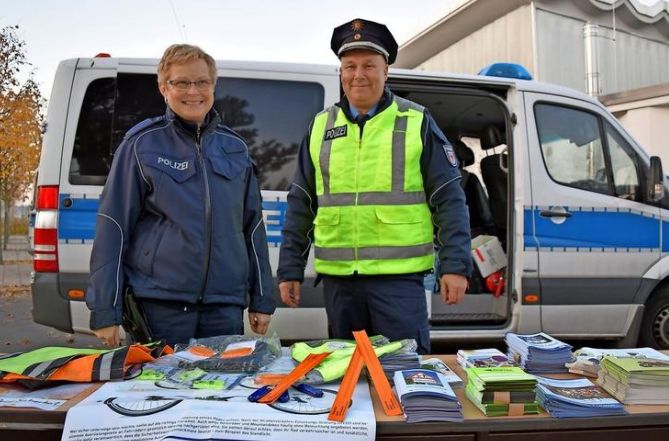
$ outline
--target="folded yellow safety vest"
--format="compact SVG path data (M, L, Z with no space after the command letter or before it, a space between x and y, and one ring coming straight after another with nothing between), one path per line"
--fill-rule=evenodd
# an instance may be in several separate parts
M323 344L313 347L305 343L297 342L291 348L291 357L299 362L303 360L310 354L317 354L325 352L333 352L306 377L309 383L324 383L340 379L345 375L355 349L356 345L355 341L341 340L326 340ZM385 354L394 352L402 348L403 341L397 341L384 344L374 347L374 351L378 357Z

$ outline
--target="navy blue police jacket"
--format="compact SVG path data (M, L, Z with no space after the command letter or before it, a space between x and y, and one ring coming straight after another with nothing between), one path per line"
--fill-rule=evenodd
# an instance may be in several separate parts
M460 184L461 177L456 156L450 143L426 109L421 131L423 149L420 160L420 165L426 196L432 215L438 264L437 269L440 274L458 274L470 277L473 270L473 264L470 255L471 242L468 211L465 200L465 196ZM282 233L282 240L279 265L277 274L280 281L303 281L310 247L313 241L314 221L318 208L314 165L310 155L309 146L311 126L301 145L294 180L287 197L288 208ZM381 113L392 103L393 93L386 87L374 115ZM348 100L344 97L337 105L351 122L355 120L350 113Z
M207 116L208 124L196 132L190 129L168 108L164 116L146 120L130 130L116 152L107 182L101 196L90 266L89 285L85 299L91 312L91 330L121 324L124 288L130 287L138 298L164 300L188 303L237 305L249 308L250 312L272 314L275 309L272 278L262 212L260 190L248 148L240 136L223 124L213 108Z

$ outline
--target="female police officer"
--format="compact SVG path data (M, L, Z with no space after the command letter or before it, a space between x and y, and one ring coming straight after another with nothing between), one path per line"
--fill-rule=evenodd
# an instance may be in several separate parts
M261 206L261 196L247 146L237 134L222 124L218 113L212 108L217 75L214 59L197 47L188 45L171 45L165 52L158 66L158 85L167 105L166 115L141 122L129 131L117 151L101 198L91 262L87 304L91 311L91 330L108 345L118 345L125 289L130 289L144 311L153 340L163 340L170 344L188 342L189 338L243 333L243 313L249 293L249 319L253 331L264 334L274 311L273 286Z

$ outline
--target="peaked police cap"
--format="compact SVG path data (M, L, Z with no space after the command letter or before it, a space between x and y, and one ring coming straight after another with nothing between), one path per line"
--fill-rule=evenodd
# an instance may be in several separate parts
M373 51L383 55L388 64L393 64L397 56L398 45L393 36L386 26L375 22L358 18L339 26L334 29L331 41L331 49L339 58L345 51L356 49L364 49Z

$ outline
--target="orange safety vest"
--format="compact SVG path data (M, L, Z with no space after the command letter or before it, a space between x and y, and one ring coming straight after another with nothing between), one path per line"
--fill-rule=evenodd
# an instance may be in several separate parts
M26 352L0 356L0 383L9 383L16 382L23 383L30 387L53 381L88 382L120 380L126 379L132 367L139 364L152 361L161 355L173 353L172 349L168 346L157 344L143 345L135 344L114 349L106 350L49 347Z

